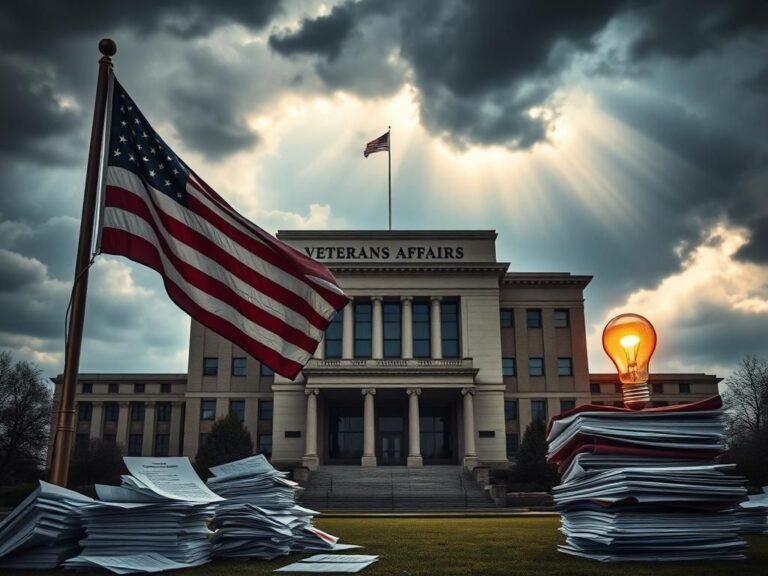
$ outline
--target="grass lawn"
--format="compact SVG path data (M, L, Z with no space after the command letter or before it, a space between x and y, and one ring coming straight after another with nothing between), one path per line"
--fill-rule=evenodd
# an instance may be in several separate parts
M768 574L768 535L749 537L748 560L739 562L706 562L659 564L604 564L567 556L556 552L556 544L562 540L557 528L560 520L554 517L538 518L507 517L503 518L327 518L318 520L318 526L341 537L344 542L366 545L359 553L380 554L381 560L361 573L367 576L468 575L478 576L489 575L509 576L518 574L527 576L546 575L592 576L606 574L662 576L666 575L719 576L733 575L744 576ZM175 572L180 575L248 575L271 574L273 569L295 560L291 557L269 562L235 562L217 561L193 570ZM62 571L36 572L39 576L62 575ZM0 572L0 574L19 574L15 572Z

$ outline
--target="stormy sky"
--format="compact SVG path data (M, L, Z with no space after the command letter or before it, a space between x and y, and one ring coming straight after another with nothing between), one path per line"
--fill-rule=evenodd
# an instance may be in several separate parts
M37 363L50 376L62 370L64 314L71 285L95 85L98 39L107 36L117 40L116 75L151 122L182 158L237 208L266 229L373 229L386 227L386 154L362 158L363 145L392 127L393 219L397 229L496 229L498 255L515 271L564 271L596 277L585 294L591 371L609 369L599 345L600 328L613 314L631 310L647 315L656 325L661 340L652 370L710 372L726 377L743 355L768 353L768 2L731 0L573 1L370 0L322 3L309 0L127 2L30 0L0 5L0 348ZM169 302L156 275L121 258L100 256L92 269L81 370L185 372L189 320Z

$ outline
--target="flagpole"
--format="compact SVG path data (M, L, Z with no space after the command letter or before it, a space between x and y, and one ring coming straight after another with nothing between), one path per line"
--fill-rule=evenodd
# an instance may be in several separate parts
M84 193L84 197L71 303L71 312L67 331L65 349L65 363L59 403L56 433L53 444L53 451L51 460L50 481L61 486L66 486L68 478L70 457L72 450L75 425L75 396L84 322L88 277L93 239L94 218L95 214L106 111L110 69L112 65L111 57L115 55L117 48L115 42L110 39L102 39L99 43L99 49L102 55L100 60Z
M389 230L392 231L392 201L391 178L391 125L388 128L388 182L389 186L388 187L389 193L388 197L389 201Z

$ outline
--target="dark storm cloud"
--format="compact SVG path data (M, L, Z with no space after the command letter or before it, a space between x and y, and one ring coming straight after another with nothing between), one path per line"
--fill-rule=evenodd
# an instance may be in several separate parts
M737 258L761 264L768 264L768 214L758 219L752 223L752 234L749 243L742 247L736 254Z

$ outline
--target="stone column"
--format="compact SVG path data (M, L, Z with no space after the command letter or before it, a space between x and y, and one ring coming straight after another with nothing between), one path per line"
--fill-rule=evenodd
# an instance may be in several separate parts
M345 306L343 317L342 353L342 359L352 359L354 356L354 298Z
M473 397L475 392L473 388L462 388L462 394L464 398L463 403L464 437L464 452L463 465L470 470L477 465L477 456L475 444L475 437L474 406Z
M319 393L319 389L305 389L305 395L307 396L306 419L305 446L305 453L302 459L303 466L311 470L315 470L319 465L319 458L317 452L317 396Z
M431 301L431 359L441 359L442 357L441 319L441 297L437 296L432 296Z
M413 298L409 296L403 296L401 299L402 306L401 315L401 355L403 359L413 359L413 342L412 329L413 325L412 314L412 302Z
M144 456L152 456L154 451L155 422L156 404L153 402L145 402L144 425L143 433L142 454Z
M116 437L116 443L122 446L124 450L124 453L127 453L129 414L129 402L125 401L121 401L119 404L119 410Z
M103 402L97 401L92 403L92 410L90 428L90 438L102 438L103 409Z
M364 446L363 455L361 461L361 466L366 467L375 467L377 463L375 452L375 425L374 396L377 391L373 388L365 388L361 390L364 397Z
M325 342L323 337L318 345L314 353L314 358L320 360L324 359L325 355Z
M383 359L383 320L382 297L378 296L371 297L372 305L372 359Z
M169 456L180 456L181 454L180 445L182 421L182 412L183 402L177 401L172 402L169 436Z
M420 450L419 396L421 393L421 388L408 388L406 391L409 397L409 453L407 459L407 466L412 467L419 467L423 465L423 461Z

